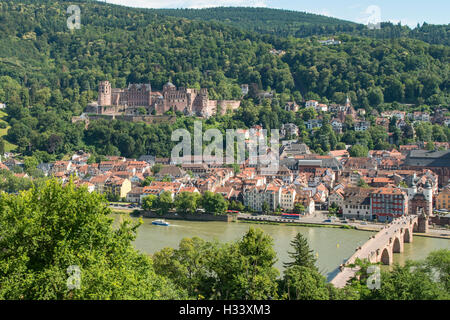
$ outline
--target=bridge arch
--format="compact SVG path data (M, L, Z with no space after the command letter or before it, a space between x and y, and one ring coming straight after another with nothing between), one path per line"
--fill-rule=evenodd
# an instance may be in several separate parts
M411 232L410 228L405 228L407 229L404 229L403 239L404 243L411 243L413 239L412 234L412 230Z
M399 253L403 252L403 242L399 237L395 237L393 244L393 253Z
M414 232L418 232L418 225L417 221L414 221L413 224L413 229L412 227L413 231Z
M388 248L384 248L382 252L380 260L385 265L391 265L392 263L392 255L389 249Z

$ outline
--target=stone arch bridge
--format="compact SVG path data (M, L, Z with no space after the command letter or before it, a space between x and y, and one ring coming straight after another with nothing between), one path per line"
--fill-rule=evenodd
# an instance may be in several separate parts
M366 259L373 263L381 262L382 264L389 265L393 264L393 254L403 252L404 247L404 243L409 243L413 241L413 232L425 232L428 221L417 215L410 215L401 217L394 220L369 239L365 244L357 248L354 254L343 264L339 267L340 271L331 281L334 286L340 288L344 287L348 281L353 277L358 270L358 267L349 267L354 264L357 258L362 259Z

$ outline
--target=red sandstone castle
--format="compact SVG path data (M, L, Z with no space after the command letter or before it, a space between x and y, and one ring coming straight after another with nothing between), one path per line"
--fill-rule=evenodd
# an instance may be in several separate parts
M169 82L164 85L162 92L153 92L150 84L130 84L127 88L123 89L111 88L110 81L103 81L99 83L97 113L102 114L141 114L144 107L147 114L153 114L160 115L170 110L183 112L186 115L195 115L203 117L209 117L215 114L220 110L223 115L228 109L233 110L237 109L240 105L240 101L236 100L209 100L207 88L203 88L199 90L190 88L181 87L177 89L176 86Z

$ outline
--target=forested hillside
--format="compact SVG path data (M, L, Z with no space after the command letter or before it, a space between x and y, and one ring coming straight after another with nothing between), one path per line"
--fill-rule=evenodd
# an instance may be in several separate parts
M386 40L347 35L336 36L343 44L334 46L323 46L314 38L285 38L246 30L216 22L197 21L162 15L152 10L135 9L95 2L37 1L16 0L0 3L0 101L7 104L8 121L11 126L5 139L19 146L18 151L28 154L59 157L73 149L92 148L99 153L137 156L146 152L168 156L171 127L167 124L150 126L142 124L92 122L88 130L83 130L83 124L71 124L71 116L80 114L88 102L96 99L98 81L109 79L115 87L122 87L131 82L150 82L158 90L168 79L178 86L207 87L211 98L240 99L240 84L256 83L261 90L275 90L275 99L264 107L245 99L242 109L233 116L209 120L209 125L223 128L242 127L260 123L275 128L296 117L304 120L313 115L294 115L280 109L283 102L290 100L316 99L325 102L341 103L349 94L356 108L363 108L367 110L389 108L391 103L409 103L421 108L425 104L430 108L449 104L449 46L431 45L421 41L407 38ZM77 3L81 9L81 29L70 31L65 23L68 17L66 10L69 3ZM186 126L192 121L180 118L174 126ZM269 52L273 48L286 51L284 55L276 55Z
M264 34L269 34L286 37L288 36L299 37L335 35L344 33L381 39L394 39L403 37L407 37L417 39L433 44L443 44L450 45L450 24L444 25L432 25L425 23L421 26L412 29L407 26L395 25L386 21L381 23L381 29L372 30L361 24L329 17L302 12L265 8L244 8L221 7L217 8L193 9L160 9L154 10L155 13L164 15L209 21L216 21Z
M357 30L363 30L365 26L351 22L314 14L294 11L263 8L253 8L220 7L216 8L194 9L159 9L153 10L155 13L170 16L209 21L221 22L247 30L251 30L264 34L271 34L279 36L288 36L303 37L315 35L321 35L334 34L337 32L353 32Z

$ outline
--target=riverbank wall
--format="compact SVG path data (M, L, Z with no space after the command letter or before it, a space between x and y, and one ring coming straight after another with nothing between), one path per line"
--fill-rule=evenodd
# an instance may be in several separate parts
M268 218L264 217L242 217L238 216L237 219L240 222L260 224L285 225L294 226L318 227L335 228L352 229L356 229L355 227L344 224L325 223L315 222L309 222L290 219L284 219L277 217L272 217Z
M450 225L450 216L441 216L435 215L437 216L430 217L430 223L431 223L442 226Z
M174 213L170 213L163 215L159 215L154 212L148 211L143 211L139 214L145 218L154 218L172 220L176 220L199 221L210 221L229 222L233 221L233 216L229 215L219 215L205 214L191 215L193 214L182 215Z

